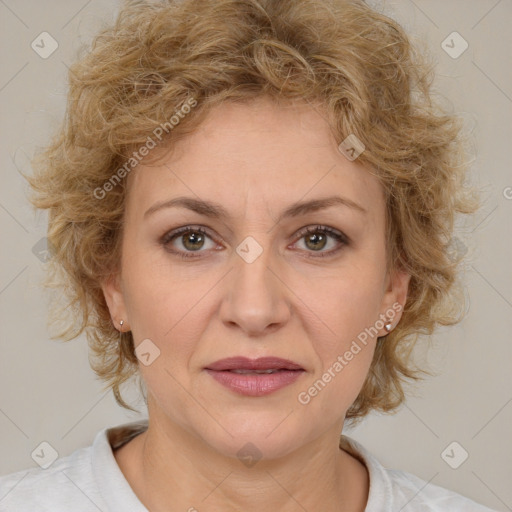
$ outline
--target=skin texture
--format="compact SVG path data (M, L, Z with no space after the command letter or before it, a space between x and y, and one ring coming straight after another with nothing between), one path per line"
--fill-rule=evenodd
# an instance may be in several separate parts
M149 338L161 352L150 366L139 365L148 393L149 429L115 452L116 460L135 492L150 511L190 509L261 511L263 507L286 512L304 510L330 510L364 511L368 493L368 475L363 464L338 447L346 412L360 391L373 357L376 336L305 406L298 402L298 394L308 389L347 350L360 332L371 326L395 303L405 305L409 276L402 272L386 273L384 193L376 177L341 154L324 118L306 102L279 106L263 98L245 104L228 103L214 109L196 132L179 142L165 161L151 167L139 165L129 177L120 273L104 283L103 289L115 325L124 320L123 330L132 330L136 345ZM295 361L306 370L295 383L264 397L244 397L218 384L203 368L222 358L240 355L250 358L274 356ZM150 206L180 196L219 202L231 216L216 220L183 208L164 208L144 217ZM294 202L340 195L364 207L366 214L346 206L334 206L276 222L280 213ZM164 247L159 241L165 233L188 224L209 231L202 246L182 233ZM300 233L304 227L326 225L348 236L348 246L329 236L325 242L311 242L311 235ZM248 235L254 238L264 251L254 262L246 263L235 250ZM236 454L248 441L257 447L262 457L253 467L245 467ZM187 252L198 258L183 259L168 250ZM392 326L401 318L397 312Z

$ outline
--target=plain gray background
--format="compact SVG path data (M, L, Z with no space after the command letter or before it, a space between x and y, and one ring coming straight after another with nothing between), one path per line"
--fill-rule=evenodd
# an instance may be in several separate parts
M409 471L432 483L447 487L500 511L512 511L512 381L510 376L512 357L512 248L511 237L512 201L511 144L512 94L511 37L512 0L389 0L378 4L382 10L399 21L411 35L433 55L437 63L436 89L447 109L464 115L476 149L470 179L484 190L484 206L458 236L458 249L468 251L469 261L464 276L468 298L468 315L459 326L441 329L432 339L427 353L428 339L421 339L421 356L440 374L415 386L406 404L394 415L371 414L358 428L344 432L361 442L387 466ZM70 1L0 0L2 64L0 78L2 187L0 193L1 260L0 275L0 475L36 465L30 454L43 441L49 442L62 457L91 442L100 428L137 419L137 415L120 409L89 368L85 338L65 344L50 340L46 324L48 297L39 285L45 269L37 250L46 231L46 215L34 216L26 198L27 185L17 170L30 171L29 159L37 147L45 145L64 114L67 66L74 60L81 44L88 43L99 28L114 17L119 6L117 1ZM41 58L30 45L43 32L49 32L59 46L48 58ZM466 451L469 458L455 470L444 459L456 465ZM465 40L469 48L457 57ZM455 441L445 457L440 456Z

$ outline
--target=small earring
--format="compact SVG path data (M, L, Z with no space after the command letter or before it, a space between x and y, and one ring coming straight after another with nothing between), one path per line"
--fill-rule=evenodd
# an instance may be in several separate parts
M389 322L384 325L384 326L386 330L389 333L390 332L392 327L392 323L390 322Z
M122 327L124 323L124 320L120 320L119 325Z

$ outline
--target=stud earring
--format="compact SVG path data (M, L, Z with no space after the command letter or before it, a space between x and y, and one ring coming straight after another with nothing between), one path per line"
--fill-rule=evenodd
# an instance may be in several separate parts
M120 326L122 327L124 323L124 320L120 320L119 323Z
M387 322L384 326L386 330L389 333L390 332L392 327L392 323L391 322Z

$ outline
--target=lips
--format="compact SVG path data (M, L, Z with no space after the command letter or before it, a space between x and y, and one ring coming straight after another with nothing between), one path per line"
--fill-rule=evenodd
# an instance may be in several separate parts
M291 361L275 357L266 357L255 359L254 360L244 357L233 357L219 360L207 366L206 369L216 371L232 371L238 373L270 373L282 370L287 370L291 371L296 370L305 370L299 365Z
M213 379L236 394L254 397L259 397L270 394L292 384L306 372L299 364L281 358L271 357L265 357L253 360L243 357L234 357L216 361L204 369Z

